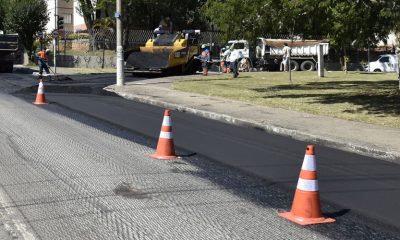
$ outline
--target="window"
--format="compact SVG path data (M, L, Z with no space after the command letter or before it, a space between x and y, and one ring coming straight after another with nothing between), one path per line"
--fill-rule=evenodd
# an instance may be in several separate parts
M386 62L389 62L389 57L384 57L380 58L379 62L384 62L382 63Z
M233 49L244 49L245 47L244 43L235 43L233 47Z
M64 17L64 23L67 24L72 24L72 15L70 14L64 14L60 16Z

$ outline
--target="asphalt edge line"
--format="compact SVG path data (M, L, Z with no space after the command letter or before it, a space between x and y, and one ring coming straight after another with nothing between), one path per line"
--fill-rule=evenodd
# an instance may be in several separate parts
M311 143L346 151L351 152L370 157L376 158L395 163L400 163L396 159L400 158L400 152L387 151L356 144L340 142L340 140L336 140L313 135L300 131L276 126L269 124L261 124L256 122L238 118L229 115L206 111L185 106L162 101L153 99L153 98L141 95L121 92L118 92L114 89L110 87L105 87L104 90L115 93L120 96L127 99L139 102L179 111L182 112L186 112L206 118L224 122L235 125L253 128L265 131L270 133L292 138L296 140L304 141L308 141Z

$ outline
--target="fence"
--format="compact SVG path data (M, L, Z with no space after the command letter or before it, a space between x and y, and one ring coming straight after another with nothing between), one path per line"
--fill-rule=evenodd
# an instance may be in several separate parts
M111 29L104 30L98 29L92 29L85 32L59 32L57 49L58 53L57 60L57 65L67 67L115 67L116 32ZM153 37L153 30L132 30L123 33L123 44L126 52L130 50L144 45L148 39ZM221 32L201 32L199 39L200 44L205 44L213 43L212 48L215 52L219 52L219 48L221 45ZM46 47L53 49L53 45L51 44Z
M75 51L86 52L104 50L115 50L116 46L116 32L113 30L107 30L93 29L86 32L77 33L69 32L61 32L59 38L59 44L58 48L60 52L71 51ZM153 30L132 30L123 33L123 44L125 49L131 49L145 44L147 40L153 37ZM213 42L214 44L219 45L220 44L221 34L220 32L201 32L199 40L201 44Z

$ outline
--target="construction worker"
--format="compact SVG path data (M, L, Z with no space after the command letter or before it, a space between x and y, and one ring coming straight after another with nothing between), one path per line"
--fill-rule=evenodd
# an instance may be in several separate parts
M289 47L287 43L284 43L283 52L283 58L281 66L281 71L286 71L284 72L288 71L290 65L289 61L291 52L291 48Z
M400 61L399 63L400 59L400 45L398 45L395 50L395 52L397 56L398 61L397 62L396 67L396 71L399 82L399 90L400 88Z
M208 68L210 60L210 53L208 49L207 49L205 45L202 45L203 50L204 49L200 55L197 57L200 59L203 71L202 74L205 76L209 75L208 74Z
M160 34L164 34L164 30L162 25L159 25L156 29L155 27L153 34L154 32L154 38L157 38Z
M227 49L223 48L221 50L221 59L220 66L222 70L223 73L227 73L229 68L229 64L228 60L230 53L230 51L229 46Z
M239 50L240 51L233 51L233 47L231 47L227 53L229 55L227 58L227 59L230 63L230 69L233 75L233 78L237 78L239 76L238 67L238 61L244 58L244 57L243 53Z
M50 52L50 50L48 49L44 50L42 50L37 53L36 56L37 58L38 56L39 73L41 77L43 73L43 69L45 70L47 74L51 74L50 73L48 66L48 56Z

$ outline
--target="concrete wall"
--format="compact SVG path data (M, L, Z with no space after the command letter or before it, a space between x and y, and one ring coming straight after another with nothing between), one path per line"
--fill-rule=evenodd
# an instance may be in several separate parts
M69 67L90 68L95 68L102 67L103 62L103 58L100 56L76 56L64 55L60 55L58 56L57 57L57 66L62 67ZM116 58L115 56L105 56L104 59L104 67L109 68L115 68ZM50 64L52 67L53 63L52 60L51 58Z

